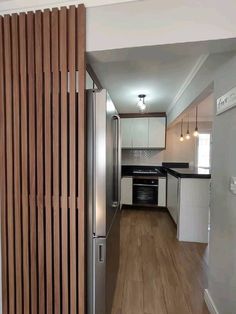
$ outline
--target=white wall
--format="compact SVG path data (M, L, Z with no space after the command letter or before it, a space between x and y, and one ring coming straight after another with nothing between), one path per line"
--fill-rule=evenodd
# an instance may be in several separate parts
M236 0L169 0L162 1L152 0L144 0L131 3L126 3L110 6L88 8L87 13L87 50L92 51L112 49L130 47L158 45L174 43L199 41L216 39L231 38L236 37L235 17L236 7Z
M167 134L167 147L164 154L164 160L167 162L189 162L191 166L196 166L197 162L196 153L197 155L197 140L192 134L195 128L195 123L190 123L191 138L188 140L185 139L184 142L180 142L181 123L178 123L168 129ZM212 126L212 122L200 122L198 125L200 132L211 132ZM183 135L187 134L186 133L186 126L184 123L184 130Z
M151 150L147 149L143 150L138 150L134 149L136 150L122 150L122 165L157 165L155 166L162 165L164 158L164 150Z
M179 140L180 136L180 122L171 127L167 131L167 145L166 150L151 150L147 149L143 150L122 150L122 165L161 165L163 161L178 162L189 162L192 166L196 165L197 160L196 159L197 145L197 141L195 137L191 136L191 140L185 140L182 144ZM211 131L212 127L212 122L199 122L199 132L207 132ZM190 123L190 129L192 133L196 125L194 123ZM184 125L184 135L186 132L186 125Z
M215 74L220 67L234 57L235 53L234 51L233 53L215 54L210 55L198 72L188 87L181 96L167 116L168 125L172 123L177 117L193 103L194 103L199 96L208 88L208 94L213 91L214 84Z
M86 0L82 1L68 0L18 0L4 1L0 1L0 14L26 11L45 8L57 7L73 4L84 3L87 7L87 51L93 51L142 46L147 46L177 43L209 40L231 38L236 37L235 17L236 5L236 0L167 0L163 1L153 0L142 0L131 2L102 6L109 3L122 2L126 0Z
M232 314L236 313L236 196L229 191L230 176L236 176L236 107L215 118L213 132L212 188L211 205L211 225L210 238L209 261L209 285L208 290L210 295L218 310L219 314ZM216 99L227 92L236 85L236 56L226 64L216 73L214 82L215 88L215 97Z

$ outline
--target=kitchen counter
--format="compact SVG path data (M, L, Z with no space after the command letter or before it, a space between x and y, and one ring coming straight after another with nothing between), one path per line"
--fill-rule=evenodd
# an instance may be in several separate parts
M178 178L191 178L206 179L210 179L211 177L210 171L209 169L199 168L169 168L165 167L165 170L169 173Z
M162 166L145 166L127 165L123 165L122 168L122 178L129 177L129 178L146 179L152 179L165 178L167 174L166 173L166 172ZM146 171L147 173L139 173L141 171ZM151 172L152 173L149 173L147 172Z
M122 175L122 178L128 178L143 179L149 179L158 180L160 178L166 177L166 174L162 174L155 176L157 175L149 175L151 176L145 175L138 175L132 174L134 175Z

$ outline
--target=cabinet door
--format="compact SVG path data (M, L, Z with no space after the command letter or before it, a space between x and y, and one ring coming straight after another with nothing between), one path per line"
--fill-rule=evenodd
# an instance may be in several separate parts
M132 205L133 193L133 179L130 177L125 177L121 179L121 204Z
M148 134L149 140L149 148L165 148L166 138L166 118L164 117L152 117L154 118L149 118L149 136Z
M158 183L158 206L160 206L165 207L166 205L166 178L159 178Z
M148 118L133 118L132 121L131 126L132 124L133 140L133 148L148 148Z
M172 217L176 224L178 223L178 215L179 209L178 211L179 201L178 203L179 198L178 193L179 193L178 188L179 190L179 182L178 178L175 177L169 174L168 173L167 184L167 207Z
M128 118L125 118L121 119L121 147L124 148L132 148L132 120L134 119Z

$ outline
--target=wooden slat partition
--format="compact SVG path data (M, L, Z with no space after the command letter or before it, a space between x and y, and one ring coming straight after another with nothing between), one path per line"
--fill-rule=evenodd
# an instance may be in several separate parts
M14 137L13 135L14 149L14 198L15 220L15 247L18 249L15 249L15 261L16 283L16 312L20 314L22 313L22 282L22 254L22 229L21 222L22 224L21 209L21 200L20 196L21 190L20 151L21 138L20 135L20 100L19 93L20 89L19 84L19 36L18 15L13 13L11 20L12 42L12 65L13 87L13 129Z
M0 16L0 170L1 237L2 259L2 306L3 314L85 314L85 171L85 73L86 69L85 56L85 9L83 5L56 9Z
M5 74L5 95L6 117L6 168L7 172L6 176L7 186L7 194L6 192L7 200L7 224L8 232L7 230L8 242L8 294L11 294L11 300L12 301L8 300L9 308L9 313L14 314L16 309L15 304L16 299L15 296L15 252L14 248L15 244L14 237L15 226L14 221L14 188L13 147L13 108L12 104L13 98L12 73L12 53L11 30L11 18L8 14L4 18L4 50L5 54L4 56Z
M46 249L46 298L47 302L46 307L46 313L53 313L53 287L52 283L53 279L52 268L52 204L52 137L52 124L51 83L51 46L50 25L51 19L49 10L45 10L43 14L43 54L44 76L44 138L45 148L44 152L45 164L45 213L46 211L45 220L45 227Z
M7 220L7 210L6 177L6 137L6 128L5 104L5 85L4 66L3 68L4 60L4 38L3 19L4 18L0 17L0 71L0 141L1 145L0 156L1 177L0 184L0 190L1 196L0 200L1 212L1 239L2 261L2 309L3 313L8 313L8 266L8 243Z
M22 217L23 257L23 297L24 313L30 313L30 285L29 262L29 235L28 231L29 227L29 183L28 176L29 172L28 165L28 121L27 90L27 57L26 34L26 15L22 12L19 17L19 33L21 34L20 39L20 82L21 80L20 89L21 115L21 175L22 197Z
M69 255L67 254L64 255L64 252L68 252L68 107L67 100L68 80L67 82L68 74L68 69L67 60L68 62L67 35L68 35L67 28L68 22L67 18L68 12L64 6L60 11L59 27L60 41L60 64L61 84L60 88L61 100L61 118L60 122L61 126L61 190L62 199L61 206L61 244L63 257L62 260L62 313L66 313L69 311L69 307L68 298L69 294L68 275Z
M53 194L53 240L54 248L53 253L54 275L54 307L55 313L61 314L61 286L60 275L61 271L60 250L60 170L60 160L59 156L60 152L60 143L59 121L60 117L59 100L59 14L58 9L52 9L51 26L52 54L52 94L53 128Z
M85 265L84 260L86 259L85 254L85 186L84 182L85 174L85 167L83 166L86 162L85 149L85 132L78 132L78 153L79 157L78 168L78 199L79 197L78 206L79 210L78 215L78 249L80 257L78 261L78 283L79 287L78 296L79 313L85 313L85 304L83 300L85 299ZM86 68L84 65L86 64L85 57L85 49L81 48L86 46L86 31L85 27L86 23L86 19L85 8L81 5L81 10L77 10L77 31L78 29L77 38L78 36L77 45L77 60L78 64L79 74L78 112L78 121L79 129L83 130L86 128L85 91L86 87L85 86Z

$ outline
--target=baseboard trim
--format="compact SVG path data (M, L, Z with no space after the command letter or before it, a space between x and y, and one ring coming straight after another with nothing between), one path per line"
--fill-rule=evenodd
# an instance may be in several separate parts
M214 302L213 301L211 296L208 290L209 289L205 289L204 294L204 299L210 313L213 314L219 314L219 313Z

